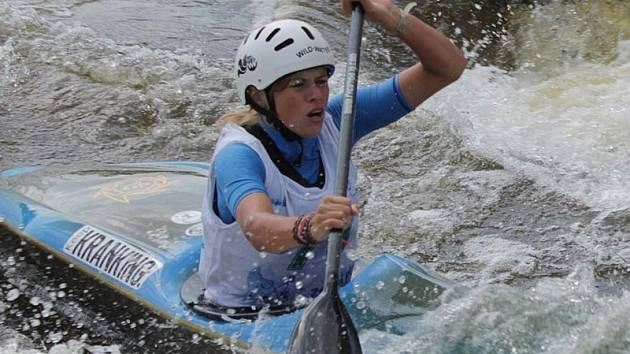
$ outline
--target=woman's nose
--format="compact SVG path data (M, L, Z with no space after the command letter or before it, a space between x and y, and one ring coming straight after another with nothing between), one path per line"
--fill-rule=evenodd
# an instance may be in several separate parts
M320 100L324 97L325 93L325 88L319 86L314 84L309 87L307 94L307 100L309 101L313 101Z

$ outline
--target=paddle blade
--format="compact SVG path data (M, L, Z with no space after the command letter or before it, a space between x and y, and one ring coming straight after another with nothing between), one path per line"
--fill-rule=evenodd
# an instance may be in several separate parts
M333 291L323 292L305 310L298 324L294 329L289 344L288 353L293 354L321 353L332 354L362 354L358 334L350 317L339 297L337 289Z

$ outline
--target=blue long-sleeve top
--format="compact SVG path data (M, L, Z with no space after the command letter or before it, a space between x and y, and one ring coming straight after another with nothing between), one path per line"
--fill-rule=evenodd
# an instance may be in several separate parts
M258 154L247 145L239 143L235 143L227 146L216 155L213 171L216 185L215 206L223 222L227 224L234 222L237 208L240 202L247 196L256 192L266 193L265 184L265 172L263 163ZM360 138L399 119L414 109L400 91L399 77L395 76L376 84L359 88L356 97L356 114L353 138L353 144L357 142ZM302 140L303 146L303 157L298 172L308 181L312 183L316 181L320 171L318 139L315 137ZM288 141L276 129L262 122L262 127L288 161L294 161L301 151L298 141ZM337 128L340 128L343 98L343 94L337 94L329 100L327 110L331 115Z

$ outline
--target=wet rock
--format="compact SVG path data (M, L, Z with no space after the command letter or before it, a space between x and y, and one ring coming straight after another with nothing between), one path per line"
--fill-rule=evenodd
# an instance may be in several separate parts
M625 209L617 210L608 213L604 216L599 221L601 228L609 232L620 232L626 234L630 234L630 208Z

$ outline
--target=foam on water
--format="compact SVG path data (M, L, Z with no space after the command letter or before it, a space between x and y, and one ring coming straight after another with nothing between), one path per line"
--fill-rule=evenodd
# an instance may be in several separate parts
M630 196L630 129L630 41L630 28L627 19L606 19L616 31L593 34L596 28L585 28L584 20L598 17L578 12L569 5L560 7L557 1L538 11L522 15L520 31L514 35L513 42L529 44L518 49L518 70L510 72L491 67L476 66L466 72L463 78L441 95L446 99L429 102L441 106L433 108L450 119L466 140L466 144L472 149L518 171L522 171L539 182L552 187L593 207L609 209L628 207ZM594 35L609 48L607 57L594 57L597 52L593 47ZM630 14L630 6L626 3L622 9Z
M593 278L593 269L583 264L565 279L543 279L526 291L505 285L482 285L466 292L445 294L442 305L419 319L409 319L392 324L389 328L404 328L410 332L404 335L384 334L380 331L371 331L362 336L363 346L372 352L405 353L522 353L619 353L628 351L630 321L630 294L625 293L620 296L607 296L597 295Z

